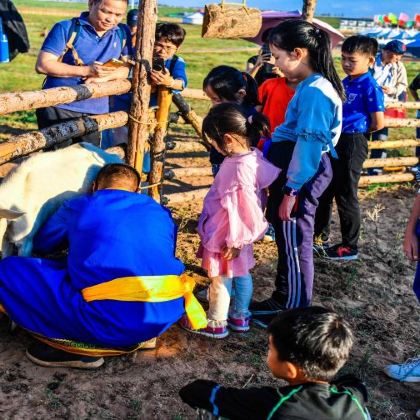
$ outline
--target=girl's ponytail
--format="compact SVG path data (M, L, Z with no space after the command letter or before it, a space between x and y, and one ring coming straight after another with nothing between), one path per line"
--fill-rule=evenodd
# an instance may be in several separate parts
M335 69L331 52L331 44L328 35L322 30L310 23L302 20L288 20L281 23L271 31L269 41L273 45L278 48L286 51L291 52L298 48L307 48L312 69L326 78L333 86L342 100L345 100L345 94L343 86L339 77Z
M261 113L257 112L249 117L248 118L247 137L248 137L252 146L256 147L261 137L271 138L271 133L269 121L267 117Z
M314 27L313 32L319 46L315 50L315 56L310 55L311 57L311 62L314 71L323 75L333 86L342 100L345 101L345 91L341 81L335 68L331 52L331 43L328 34L324 31L318 28Z
M269 121L263 114L257 113L247 118L244 110L240 105L232 103L222 103L211 108L205 119L204 117L202 128L203 136L216 142L219 148L227 153L223 136L226 134L235 134L245 139L249 145L255 146L262 136L270 137Z

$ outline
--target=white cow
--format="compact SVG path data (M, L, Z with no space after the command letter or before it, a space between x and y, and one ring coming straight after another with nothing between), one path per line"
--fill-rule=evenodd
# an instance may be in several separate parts
M78 143L66 148L31 156L11 172L3 181L0 186L0 239L3 258L13 253L13 243L18 249L18 255L25 256L31 256L34 236L44 222L64 201L78 194L88 191L101 167L110 163L119 163L123 161L116 155L110 154L88 143Z

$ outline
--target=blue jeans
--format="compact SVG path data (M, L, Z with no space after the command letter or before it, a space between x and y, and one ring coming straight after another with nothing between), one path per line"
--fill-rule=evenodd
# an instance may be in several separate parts
M215 277L211 279L211 283L209 289L209 306L208 317L209 321L226 321L229 316L236 318L246 317L250 316L249 306L252 298L253 288L252 276L248 273L247 275L230 278L226 277Z

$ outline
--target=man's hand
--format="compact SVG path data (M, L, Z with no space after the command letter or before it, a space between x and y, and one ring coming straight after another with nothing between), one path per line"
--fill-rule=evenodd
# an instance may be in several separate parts
M291 213L296 202L296 197L294 196L284 195L283 199L280 206L279 207L278 214L279 218L283 221L288 221L292 220L291 215Z
M154 70L151 71L151 79L154 85L167 87L170 88L174 85L174 80L170 73L168 69L164 68L162 71L158 71Z
M407 258L413 261L418 261L418 241L416 236L415 233L407 233L405 236L403 244L403 250Z
M101 83L119 79L124 79L128 77L129 70L129 66L123 66L116 68L109 67L105 67L97 63L93 63L93 64L87 67L91 68L91 74L83 80L85 84L96 83Z
M225 246L222 250L221 254L223 258L227 260L231 260L237 258L240 254L241 250L237 248L229 248Z

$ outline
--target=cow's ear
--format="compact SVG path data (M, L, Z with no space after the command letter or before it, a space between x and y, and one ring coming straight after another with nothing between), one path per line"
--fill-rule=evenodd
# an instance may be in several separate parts
M0 209L0 218L5 218L11 220L16 219L24 215L26 213L24 212L15 210L5 209Z

